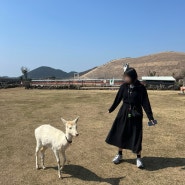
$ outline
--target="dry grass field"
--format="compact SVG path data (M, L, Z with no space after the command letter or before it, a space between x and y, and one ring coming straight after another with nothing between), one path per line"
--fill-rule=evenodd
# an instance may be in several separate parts
M124 160L121 164L117 165L112 164L112 159L117 151L115 147L106 144L104 141L115 117L118 109L112 114L106 113L114 98L116 91L81 91L65 90L61 91L53 90L26 90L17 88L17 89L0 90L0 184L5 185L57 185L61 184L66 185L83 185L87 184L92 185L109 185L133 185L137 184L150 185L177 185L185 184L185 96L181 96L174 91L149 91L149 93L155 117L158 121L158 125L154 127L147 127L146 115L144 119L143 160L147 169L143 170L137 169L135 165L135 155L128 151L124 151ZM80 135L78 138L74 138L73 143L67 151L68 161L64 169L63 180L58 179L57 172L57 164L53 153L49 149L46 153L46 170L35 170L35 146L34 129L40 125L48 123L64 131L64 127L60 120L61 115L67 120L74 119L78 114L80 117L78 128Z
M164 52L162 53L153 54L146 56L134 58L128 58L116 59L104 64L104 65L99 66L96 68L81 76L81 78L114 78L112 77L121 79L122 77L123 71L122 66L123 68L123 64L129 63L131 67L133 67L137 70L139 78L143 76L148 76L149 71L155 71L156 75L163 76L172 76L179 77L180 74L185 71L185 53L173 52Z

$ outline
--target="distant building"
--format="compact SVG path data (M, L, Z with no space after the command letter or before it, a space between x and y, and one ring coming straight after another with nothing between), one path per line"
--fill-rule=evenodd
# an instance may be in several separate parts
M143 76L142 79L143 83L147 85L164 85L166 86L175 85L176 79L172 76Z

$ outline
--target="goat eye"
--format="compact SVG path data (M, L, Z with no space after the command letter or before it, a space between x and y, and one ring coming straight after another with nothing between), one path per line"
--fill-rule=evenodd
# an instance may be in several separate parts
M71 129L72 129L72 127L68 128Z

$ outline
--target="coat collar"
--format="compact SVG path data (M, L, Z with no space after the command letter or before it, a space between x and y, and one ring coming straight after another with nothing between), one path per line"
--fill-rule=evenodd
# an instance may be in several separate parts
M139 80L135 80L137 81L133 84L134 88L137 87L138 87L142 86L141 82ZM129 86L131 84L126 83L129 88Z
M140 86L139 87L142 85L140 81L138 79L134 84L135 88L136 87Z

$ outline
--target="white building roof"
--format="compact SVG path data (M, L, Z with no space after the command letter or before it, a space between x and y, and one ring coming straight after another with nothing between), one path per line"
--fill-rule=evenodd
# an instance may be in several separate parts
M176 81L174 77L172 76L143 76L142 79L144 81L148 81L146 80L154 81L152 80L157 81Z

